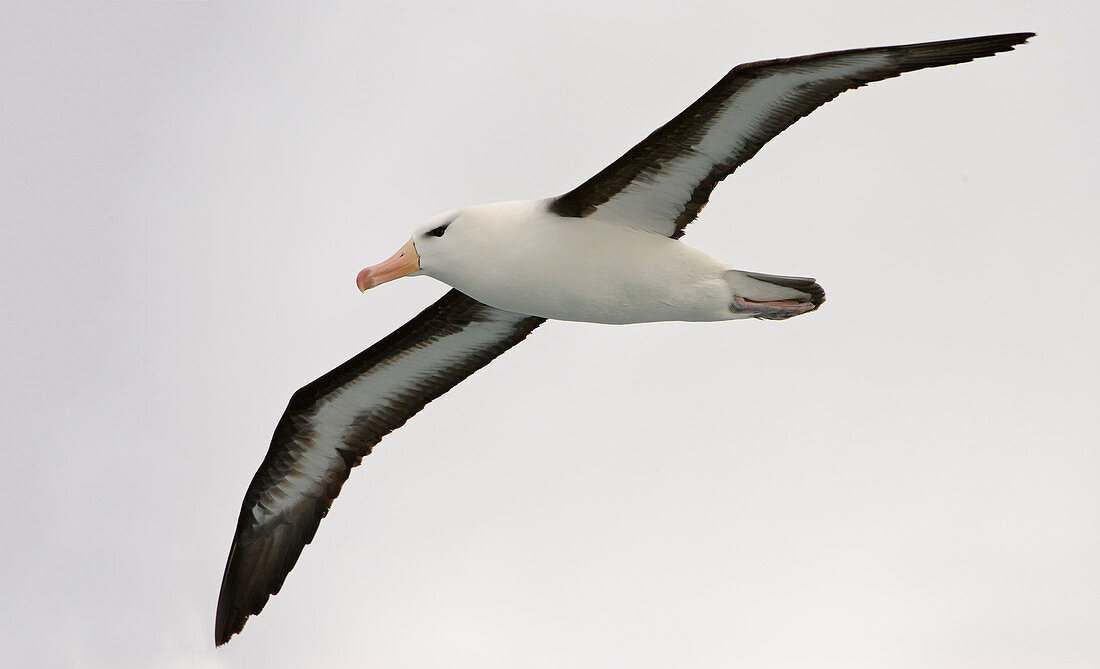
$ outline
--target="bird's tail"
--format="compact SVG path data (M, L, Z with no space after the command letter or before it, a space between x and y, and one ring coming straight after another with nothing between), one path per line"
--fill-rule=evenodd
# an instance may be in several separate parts
M727 270L722 277L730 287L731 297L730 309L734 314L734 318L751 318L781 320L816 310L825 300L824 289L811 278L772 275L736 270Z

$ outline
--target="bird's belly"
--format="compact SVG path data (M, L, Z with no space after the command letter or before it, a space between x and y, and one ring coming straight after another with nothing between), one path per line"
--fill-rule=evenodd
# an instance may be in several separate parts
M489 291L472 296L489 305L506 310L560 320L612 324L623 324L668 321L709 321L730 319L731 315L728 297L708 298L708 293L721 291L728 295L725 285L718 281L712 286L701 285L691 294L654 294L643 284L624 283L618 285L594 284L585 289L539 286L527 290Z
M645 233L633 233L604 245L605 237L594 240L570 240L566 252L554 253L552 243L540 249L495 258L476 274L451 284L477 300L501 309L561 320L616 324L668 321L709 321L731 319L729 288L721 277L727 266L702 252L679 242Z

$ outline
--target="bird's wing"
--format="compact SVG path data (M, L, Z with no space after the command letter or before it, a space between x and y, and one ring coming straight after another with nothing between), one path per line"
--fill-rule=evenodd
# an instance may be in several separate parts
M268 452L246 492L222 582L216 618L215 641L220 645L241 630L248 616L260 612L270 595L278 592L304 547L308 544L350 472L383 436L404 424L416 412L523 339L546 319L495 309L453 290L387 337L295 393L276 428Z
M597 217L602 220L619 222L678 239L704 206L716 184L757 153L763 145L799 119L845 91L915 70L964 62L1010 50L1034 35L1030 32L917 44L850 50L738 65L688 108L578 188L549 201L550 212L567 217Z

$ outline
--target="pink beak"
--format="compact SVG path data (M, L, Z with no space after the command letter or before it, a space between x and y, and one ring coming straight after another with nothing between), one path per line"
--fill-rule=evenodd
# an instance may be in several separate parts
M359 272L356 280L358 288L362 291L415 272L419 269L420 259L411 238L397 253L388 259L376 265L368 267Z

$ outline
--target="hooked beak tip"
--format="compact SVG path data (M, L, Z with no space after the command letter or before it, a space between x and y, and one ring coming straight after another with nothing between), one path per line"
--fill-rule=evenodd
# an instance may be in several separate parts
M364 292L375 285L371 279L371 272L370 268L365 268L359 272L356 278L356 284L360 292Z

